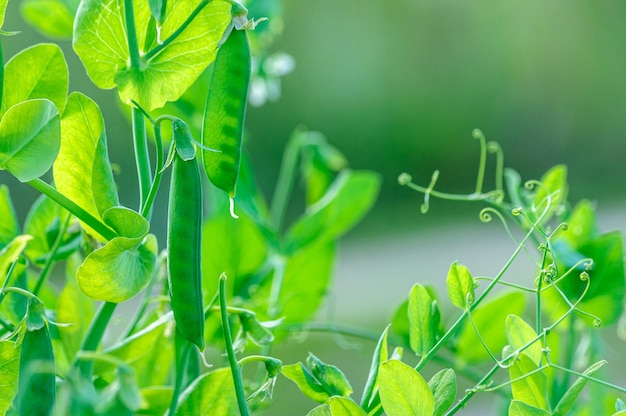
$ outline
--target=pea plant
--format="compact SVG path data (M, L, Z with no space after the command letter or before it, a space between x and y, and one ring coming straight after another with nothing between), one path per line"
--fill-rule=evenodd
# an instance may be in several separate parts
M429 210L430 197L484 202L481 220L499 220L517 247L496 276L472 276L468 268L455 261L448 272L447 289L453 312L448 320L433 288L416 283L382 334L371 337L376 345L360 402L351 397L354 389L342 371L309 353L304 362L285 364L272 350L292 333L320 329L369 338L362 330L311 323L329 288L338 239L361 220L375 202L382 181L376 172L350 169L344 156L319 133L298 128L289 138L272 199L267 202L255 182L253 164L244 151L244 138L255 139L255 133L243 129L247 104L273 98L282 74L267 63L280 58L268 52L280 28L280 3L273 1L195 0L25 0L21 5L25 20L52 39L69 39L93 83L101 89L118 89L120 107L130 120L129 148L135 156L138 200L134 206L121 205L115 181L126 180L124 171L116 178L109 158L105 123L98 104L80 91L69 92L69 75L64 53L56 43L37 44L21 51L0 66L0 169L41 193L20 224L7 186L0 184L0 415L259 415L268 407L278 376L294 381L304 395L319 403L308 415L437 415L457 413L475 396L489 394L502 399L503 411L513 415L563 415L586 411L604 414L606 397L616 413L626 412L619 395L626 391L604 377L601 344L594 340L596 328L614 325L623 313L625 291L622 238L619 233L602 234L596 229L593 205L585 200L572 207L567 201L567 170L557 165L537 181L523 183L516 172L504 169L501 148L476 131L481 148L477 187L471 195L452 195L435 190L436 172L427 188L414 184L407 173L398 182L424 194L423 213ZM151 232L158 192L167 195L167 235L164 242ZM537 275L519 282L508 279L510 265L520 256L536 263ZM305 210L288 223L286 212L297 180L304 184ZM495 188L483 191L487 153L496 154ZM0 0L0 32L2 43L20 34L2 29L8 0ZM459 392L457 377L469 380L474 386ZM162 175L169 175L169 190L162 189ZM442 366L427 382L423 375ZM588 383L591 395L580 395ZM116 311L119 304L132 313Z

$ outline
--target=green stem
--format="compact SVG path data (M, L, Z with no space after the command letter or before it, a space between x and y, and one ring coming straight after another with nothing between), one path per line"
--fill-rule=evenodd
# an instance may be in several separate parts
M202 0L198 5L187 18L178 28L176 31L161 43L155 47L145 54L145 60L148 61L159 53L176 39L191 23L195 18L202 10L211 0Z
M81 346L80 352L89 351L95 351L103 337L105 331L118 303L106 302L101 305L101 306L88 329L87 334ZM90 379L93 367L93 363L89 361L81 361L81 362L73 364L78 367L80 374L86 379Z
M486 140L481 130L475 129L473 133L474 138L478 139L480 143L480 156L479 167L477 176L477 180L475 192L477 194L481 194L484 180L485 169L486 163L486 155L487 151Z
M484 386L498 370L500 368L498 365L494 365L485 376L476 384L475 388L467 390L465 396L457 402L455 406L446 413L446 416L452 415L466 406L467 402L480 390L481 386Z
M176 376L172 398L170 402L169 412L168 415L174 416L178 403L178 398L183 388L183 384L185 376L185 369L191 350L192 352L193 344L185 340L177 334L176 339L180 338L180 342L182 342L182 346L180 348L180 352L176 361Z
M102 222L94 217L89 213L63 195L50 185L40 179L34 179L26 183L48 197L64 208L98 233L107 240L111 240L116 237L115 232Z
M154 130L156 149L156 168L154 180L151 186L147 197L142 209L141 215L146 218L150 217L155 197L160 185L163 167L163 152L161 130L160 124L155 123L153 126Z
M37 295L52 270L52 267L55 263L54 258L61 244L64 235L66 231L70 221L72 215L67 215L67 216L61 227L55 240L51 248L43 268L42 269L37 282L33 290L33 294Z
M147 206L147 202L150 191L152 179L152 175L150 167L150 162L148 152L146 129L144 116L139 109L132 107L132 116L133 138L135 153L137 170L139 178L140 208L141 206L143 208ZM144 211L142 208L142 214Z
M551 362L550 366L565 372L582 378L612 389L617 391L623 394L626 394L626 389L613 384L591 376L581 373L575 371L552 363Z
M135 24L133 0L124 0L125 19L126 31L130 60L131 67L136 68L140 68L141 61L138 44Z
M246 401L241 370L234 352L232 341L232 337L228 317L226 298L226 277L223 273L220 277L219 286L219 298L221 310L221 317L224 340L231 370L238 404L241 416L249 416L249 412Z
M287 143L283 157L277 183L271 203L270 212L270 222L274 227L276 231L280 232L283 224L285 211L292 189L295 177L301 142L301 133L297 131L292 134Z

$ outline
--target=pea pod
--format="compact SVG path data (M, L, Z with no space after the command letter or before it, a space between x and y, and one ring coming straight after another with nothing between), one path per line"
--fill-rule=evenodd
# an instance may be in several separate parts
M235 196L241 156L243 130L250 77L251 65L250 48L247 34L245 30L232 30L225 42L219 49L214 63L210 86L206 102L202 134L202 144L206 147L218 150L220 153L214 152L202 151L203 163L206 172L209 179L214 185L228 193L231 198Z
M176 152L173 157L172 175L170 188L168 222L168 277L171 305L178 330L183 337L203 350L204 346L204 319L201 274L201 242L202 200L201 179L198 166L195 159L185 160Z
M37 310L43 311L43 305L37 299L31 298L29 302L29 313L26 319L26 329L21 346L18 385L18 411L20 416L36 416L52 414L56 396L54 358L51 340L44 316L34 316Z

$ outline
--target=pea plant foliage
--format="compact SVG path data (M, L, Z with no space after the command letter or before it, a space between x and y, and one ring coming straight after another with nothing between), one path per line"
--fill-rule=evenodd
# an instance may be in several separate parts
M68 92L70 75L63 50L55 42L32 45L4 61L1 44L12 41L20 28L5 27L6 0L0 0L0 170L41 194L19 222L8 187L0 184L0 415L251 415L268 411L277 379L294 384L313 402L309 415L444 415L464 410L477 395L493 395L503 414L516 415L626 414L625 389L610 381L595 331L616 325L622 315L625 291L622 235L597 231L592 202L567 203L567 168L557 165L536 181L523 182L515 171L503 169L502 150L477 130L473 134L480 144L480 162L476 189L469 195L452 195L436 190L437 172L427 187L416 185L408 174L399 175L399 183L424 194L423 212L428 211L431 197L484 203L480 219L499 221L517 247L496 276L475 276L459 261L451 265L447 275L448 302L427 285L415 284L382 333L312 321L330 287L338 239L358 223L374 204L382 181L378 173L351 169L343 155L319 133L297 128L288 140L274 193L267 202L255 182L253 166L244 150L244 135L254 141L257 133L244 131L246 106L274 98L286 65L267 64L291 58L269 52L282 26L279 0L249 0L245 5L229 0L23 0L20 5L25 21L53 40L69 40L92 82L101 89L117 89L120 107L130 120L129 149L135 156L138 199L133 207L120 204L116 178L109 157L105 122L97 102L79 91ZM307 351L301 362L283 363L272 348L292 334L315 330L360 337L373 352L370 370L357 399L344 372ZM151 233L157 193L167 196L167 237L161 240ZM536 275L521 281L508 279L509 268L519 256L536 263ZM304 185L305 210L288 223L285 214L297 180ZM487 154L496 155L495 189L483 190ZM132 314L120 314L116 307L124 302ZM169 190L161 185L163 175L169 175ZM115 320L125 322L122 329L112 330Z

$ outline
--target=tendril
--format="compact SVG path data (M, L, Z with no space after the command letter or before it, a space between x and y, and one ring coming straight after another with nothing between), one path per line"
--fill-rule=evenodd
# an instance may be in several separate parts
M521 244L513 235L509 228L506 220L502 214L497 210L491 207L487 207L480 211L479 216L480 220L485 223L491 222L493 218L492 214L498 218L502 224L507 234L514 243L520 246Z
M579 270L582 265L586 269L583 273L587 276L585 278L581 277L581 281L585 281L589 280L589 275L585 272L590 269L593 264L593 260L590 258L585 258L580 260L573 265L564 273L555 280L550 281L548 286L542 288L542 291L557 283L561 281L571 273L575 271L575 270Z
M573 304L557 284L551 284L569 306L569 310L553 323L550 327L551 330L559 324L574 311L593 319L593 326L598 327L602 325L602 319L592 313L584 311L578 308L578 306L586 296L591 284L591 280L588 273L582 271L579 276L581 281L585 282L585 288L581 294ZM568 272L572 270L571 268Z
M500 192L503 198L496 200L500 203L504 199L503 182L504 161L504 157L503 152L501 147L498 142L493 141L487 142L487 151L491 154L496 154L496 167L495 178L496 190Z
M482 194L482 188L484 180L486 161L487 146L485 137L483 133L480 129L473 129L472 136L480 142L480 156L479 167L477 177L476 187L475 194Z
M432 175L430 184L424 193L424 203L421 205L420 210L423 214L427 213L429 209L429 203L430 195L439 177L439 171L435 170Z

